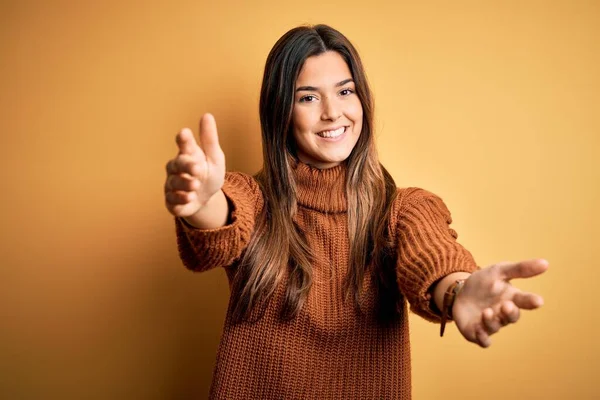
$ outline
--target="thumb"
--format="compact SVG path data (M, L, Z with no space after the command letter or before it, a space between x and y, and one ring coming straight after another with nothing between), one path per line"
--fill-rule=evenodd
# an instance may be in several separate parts
M215 119L212 114L207 113L202 116L200 123L200 142L202 149L208 158L214 159L219 157L222 153L219 142L216 123Z

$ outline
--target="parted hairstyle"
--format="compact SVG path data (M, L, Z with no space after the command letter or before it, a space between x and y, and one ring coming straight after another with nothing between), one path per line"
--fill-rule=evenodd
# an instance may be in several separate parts
M350 69L363 110L363 121L361 133L355 146L345 163L347 168L346 194L348 203L349 273L344 285L345 298L354 301L357 311L361 312L361 290L365 274L371 270L375 278L380 316L387 320L395 315L399 295L393 268L389 267L393 252L387 227L392 203L396 195L396 187L393 178L379 162L374 137L372 96L360 58L355 48L342 33L326 25L296 27L284 34L272 48L266 62L261 90L259 107L263 149L263 167L256 177L265 199L265 206L257 218L256 230L239 264L232 290L233 320L239 322L251 319L255 309L262 310L282 280L287 275L285 300L281 312L282 319L290 319L296 316L305 301L312 282L312 267L313 255L303 235L291 218L297 213L297 197L293 166L298 161L293 133L292 116L296 81L306 59L332 50L341 55Z

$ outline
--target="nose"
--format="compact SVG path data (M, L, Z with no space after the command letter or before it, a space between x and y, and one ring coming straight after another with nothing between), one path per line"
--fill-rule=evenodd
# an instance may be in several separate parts
M342 114L341 106L337 102L335 98L328 97L323 100L322 107L321 120L325 120L334 121L340 118Z

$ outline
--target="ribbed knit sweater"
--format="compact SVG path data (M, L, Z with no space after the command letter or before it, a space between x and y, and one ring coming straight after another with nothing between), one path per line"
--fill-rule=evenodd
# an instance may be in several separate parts
M297 316L290 321L281 321L279 313L285 291L285 280L276 290L261 320L244 323L232 323L230 302L218 351L210 394L210 399L341 399L411 399L411 373L407 302L413 312L435 323L440 317L432 308L430 288L436 281L453 272L462 271L472 272L478 268L470 253L457 242L457 233L450 228L451 216L446 206L438 196L419 188L400 189L391 211L389 228L399 255L395 261L396 281L402 295L399 320L388 327L378 323L375 314L374 282L367 273L363 286L367 313L356 313L353 302L343 300L343 281L348 272L349 244L347 234L347 204L345 192L346 167L342 165L321 171L300 162L295 170L298 195L298 213L293 219L303 232L315 256L313 267L313 282L306 301ZM222 189L231 205L230 225L212 230L195 229L176 218L177 241L181 259L186 267L196 272L223 267L231 285L237 264L254 232L255 221L265 202L257 182L251 177L241 173L227 173Z

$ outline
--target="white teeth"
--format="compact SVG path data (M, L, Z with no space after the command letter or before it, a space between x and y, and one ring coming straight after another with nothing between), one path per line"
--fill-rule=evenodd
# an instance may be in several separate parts
M346 128L345 127L341 127L333 131L324 131L317 134L318 135L322 137L329 138L333 138L338 137L343 134Z

